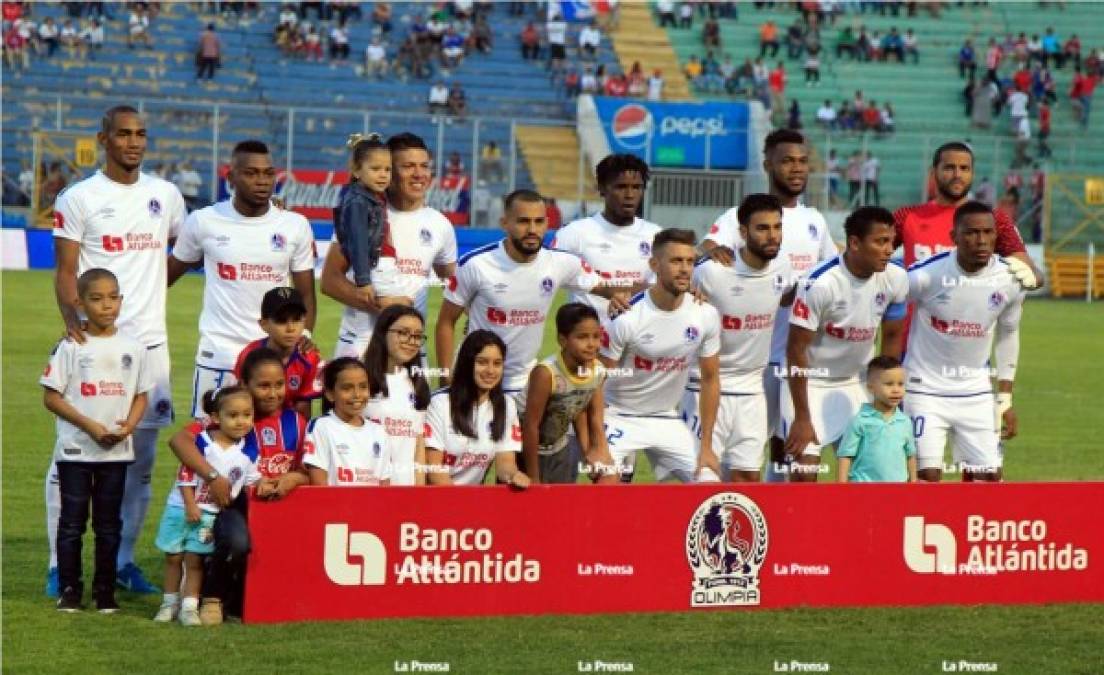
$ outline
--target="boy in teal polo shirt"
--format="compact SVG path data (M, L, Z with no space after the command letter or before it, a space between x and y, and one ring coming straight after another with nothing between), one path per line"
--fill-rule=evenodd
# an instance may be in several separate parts
M898 408L905 392L905 372L898 359L888 356L877 356L869 362L867 372L867 387L874 401L864 404L845 432L837 451L838 465L838 481L843 482L914 482L916 478L916 448L911 420Z

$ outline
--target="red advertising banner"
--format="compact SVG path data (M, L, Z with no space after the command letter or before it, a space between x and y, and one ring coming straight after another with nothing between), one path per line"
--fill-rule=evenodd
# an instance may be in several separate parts
M920 485L753 485L541 486L519 493L505 487L395 488L301 488L284 501L251 504L249 521L254 546L248 562L245 619L250 622L402 617L743 609L758 607L1104 602L1104 483Z
M333 209L337 206L342 188L349 182L349 173L345 171L303 169L294 169L289 173L285 170L278 170L274 195L283 200L288 209L295 211L312 220L331 221ZM470 180L466 174L450 175L433 179L426 196L426 205L441 211L454 225L467 225L470 221ZM229 165L222 165L219 170L219 200L228 199L232 190L226 178L229 169Z

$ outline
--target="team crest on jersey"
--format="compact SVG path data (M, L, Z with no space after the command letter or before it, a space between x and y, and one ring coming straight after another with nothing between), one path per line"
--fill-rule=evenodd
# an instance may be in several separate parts
M232 483L236 483L243 478L243 472L241 468L236 466L231 469L227 476L228 480Z
M642 240L639 244L639 251L642 257L649 257L651 254L651 243Z
M773 289L776 293L780 293L785 289L786 285L785 279L782 274L776 274L772 282Z
M759 573L764 562L768 546L768 529L762 512L752 499L738 493L726 492L711 496L699 505L689 522L686 535L686 554L693 576L691 599L691 607L732 606L752 606L760 604Z
M262 443L265 445L275 445L277 442L277 438L275 430L271 428L267 427L262 430Z
M493 288L494 292L499 293L504 293L508 291L508 284L499 282L501 283L494 283Z
M287 243L286 239L281 233L274 233L271 239L271 249L274 251L285 251Z
M1003 305L1006 299L1003 293L999 291L995 291L989 296L988 303L989 310L997 310Z
M809 223L808 228L808 232L811 239L815 241L819 238L819 230L815 223Z
M170 400L166 399L159 399L155 405L155 411L159 417L166 417L172 414L172 404Z
M408 393L408 400L411 407L415 407L417 400L416 395L413 391Z
M65 225L64 215L59 210L54 210L53 215L53 221L55 229L63 229Z
M607 242L603 242L598 245L599 251L603 253L608 253L612 251L612 245Z
M684 333L685 340L689 343L695 342L699 337L699 331L697 327L693 326L688 326Z
M124 354L121 358L121 365L124 370L130 370L133 360L132 356L129 354Z
M545 277L540 281L541 292L544 294L548 294L552 293L555 289L554 280L550 277Z
M420 243L424 246L429 246L432 242L432 235L427 228L422 228L419 232L419 237Z
M875 295L874 300L876 306L880 307L884 305L886 301L886 294L880 291Z
M148 203L148 207L150 215L156 217L160 215L162 208L159 200L155 198L151 198Z
M295 375L288 378L288 388L295 390L299 388L301 384L301 376Z
M381 445L377 442L373 442L372 453L375 458L379 458L381 453Z

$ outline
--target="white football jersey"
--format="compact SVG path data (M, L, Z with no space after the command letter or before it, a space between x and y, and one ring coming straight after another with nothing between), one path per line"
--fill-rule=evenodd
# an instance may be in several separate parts
M410 380L404 370L386 375L388 393L386 397L378 393L370 399L364 412L365 417L382 426L391 440L393 470L391 480L391 485L415 485L415 457L418 438L424 436L425 412L416 409L414 391Z
M721 335L720 366L721 388L724 393L754 394L763 392L762 374L769 361L773 326L781 298L793 285L792 275L789 265L782 256L777 257L761 270L750 268L740 256L738 250L731 266L722 265L708 258L697 264L694 273L694 282L704 293L720 315ZM696 382L699 374L696 366L691 373L691 383Z
M457 262L457 244L453 224L440 212L428 206L411 211L396 211L389 208L387 214L391 237L396 253L395 258L381 258L378 270L373 270L373 284L377 283L377 277L387 276L387 289L400 289L414 300L414 305L424 317L427 309L427 290L434 266ZM353 343L359 336L369 336L374 328L376 315L345 306L339 330L339 337ZM354 279L351 265L346 277ZM332 241L337 242L336 233Z
M551 247L578 255L605 284L612 285L624 284L626 290L634 284L651 284L654 280L654 276L649 267L652 243L655 236L662 228L656 224L636 217L631 225L620 226L610 223L600 213L571 222L556 232ZM587 293L575 293L570 294L570 301L587 304L597 311L604 324L609 322L607 299Z
M683 295L679 306L673 311L661 310L652 302L650 289L633 297L631 308L614 319L609 330L608 344L602 344L601 355L618 363L617 367L631 370L631 377L615 372L609 373L605 390L605 399L610 408L632 415L663 415L678 416L677 409L692 368L697 365L700 358L715 356L721 351L719 314L712 305L698 302L688 295Z
M987 266L974 274L966 274L957 263L955 249L914 264L908 271L909 297L915 304L915 313L911 322L905 364L908 392L961 396L992 392L990 358L997 323L1013 330L1020 322L1025 294L1022 288L1008 272L1006 262L994 255Z
M350 425L332 413L311 420L304 445L303 464L327 470L328 486L378 485L382 481L390 479L392 474L392 448L391 441L381 425L367 419L359 426Z
M510 396L505 396L506 414L505 430L502 439L496 442L491 437L491 426L493 419L493 407L488 399L475 410L474 429L478 437L473 439L458 433L452 424L448 388L433 393L427 413L425 445L427 449L435 449L444 453L443 468L448 471L453 483L459 485L481 485L488 468L492 465L497 453L508 452L520 453L522 435L515 404Z
M476 249L460 259L455 276L448 281L443 299L467 309L468 315L468 331L483 329L495 332L507 346L502 388L511 393L519 391L526 386L529 372L534 364L543 339L545 321L557 291L562 287L577 293L586 293L600 282L595 274L585 271L582 259L571 253L543 248L531 262L519 263L510 258L502 241Z
M171 238L176 236L185 219L186 209L183 198L174 184L142 172L136 184L126 185L114 181L98 171L91 176L70 186L56 197L53 236L80 243L77 276L91 268L106 268L117 276L123 300L116 326L148 347L166 342L166 284L167 276L166 253Z
M799 204L792 208L783 208L783 235L778 256L788 262L795 278L803 277L818 263L836 256L839 252L831 238L829 229L823 215L815 208ZM734 207L722 214L714 223L705 238L735 251L744 244L739 233L738 208ZM789 321L789 307L780 307L776 314L771 344L770 363L779 364L784 363Z
M85 334L86 341L83 345L65 338L57 344L39 381L42 386L56 391L81 414L98 422L109 430L114 430L117 421L127 419L135 396L151 391L155 385L151 370L148 366L146 346L119 330L114 336L96 337ZM56 421L57 438L54 451L54 461L86 462L133 461L134 455L131 436L108 449L102 447L84 431L58 417Z
M872 357L879 326L883 320L904 319L908 292L908 279L906 271L894 264L866 279L859 279L848 272L842 254L817 266L799 286L790 317L790 323L817 333L808 348L809 382L837 385L847 381L857 381Z
M203 261L205 274L203 305L199 320L200 335L196 363L212 369L229 370L233 368L238 355L248 343L266 336L258 323L263 295L273 288L292 285L291 273L313 271L315 258L313 233L308 221L301 214L272 207L261 217L245 217L236 211L228 199L191 213L185 222L173 251L173 256L187 264Z
M195 439L196 447L207 462L222 476L226 477L231 486L231 497L236 498L245 487L257 483L262 477L256 466L255 460L248 455L246 449L248 437L242 439L225 449L211 438L207 431L202 431ZM176 482L168 497L167 505L183 508L185 505L179 487L187 485L196 489L195 500L200 509L209 513L218 513L221 509L210 497L207 483L201 480L187 467L181 466L178 471Z

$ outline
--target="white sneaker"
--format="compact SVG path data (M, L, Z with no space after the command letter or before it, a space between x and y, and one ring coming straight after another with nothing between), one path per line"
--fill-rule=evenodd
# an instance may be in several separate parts
M160 623L165 623L173 621L177 616L180 609L180 605L170 602L163 602L160 606L158 611L153 620Z
M180 610L178 618L182 626L198 626L202 625L197 608L186 608Z

